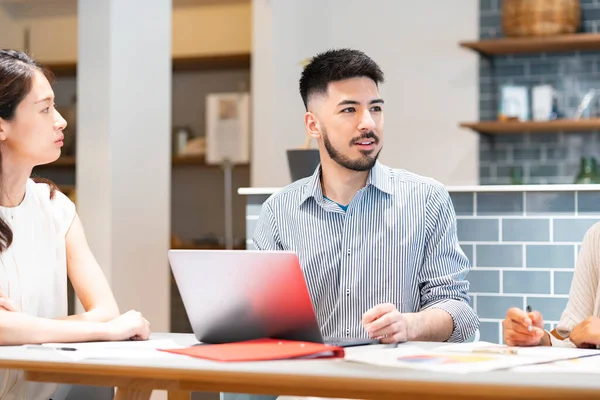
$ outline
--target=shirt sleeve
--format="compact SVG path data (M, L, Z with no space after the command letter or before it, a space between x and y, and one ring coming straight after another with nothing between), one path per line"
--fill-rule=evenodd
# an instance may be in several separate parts
M567 305L556 328L557 334L563 338L562 341L550 335L553 346L574 347L574 344L569 340L569 336L574 327L580 323L588 317L593 316L597 290L599 283L599 269L598 258L596 252L600 244L600 223L597 223L588 230L584 236L574 272Z
M76 214L76 206L67 196L60 191L56 190L51 201L55 221L59 236L66 236L71 226Z
M56 233L59 237L65 237L76 215L76 206L68 197L57 189L56 188L51 199L51 187L45 182L36 182L30 178L27 185L31 185L31 189L36 192L40 206L50 215L53 221Z
M255 247L259 250L267 250L265 251L279 250L283 249L279 240L277 226L274 212L269 201L263 203L254 233L253 240Z
M456 217L449 193L441 184L435 184L432 189L426 205L426 219L427 237L424 260L420 274L421 309L442 309L452 316L453 324L453 330L448 342L464 342L479 328L479 318L469 303L469 282L465 279L471 264L459 245L456 230Z

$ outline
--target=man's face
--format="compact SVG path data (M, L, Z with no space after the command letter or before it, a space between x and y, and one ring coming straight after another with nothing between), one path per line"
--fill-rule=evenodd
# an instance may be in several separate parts
M309 133L321 143L327 152L328 157L346 169L357 171L364 171L369 170L373 167L382 148L382 139L384 123L383 110L383 102L380 98L378 88L374 81L366 77L359 77L329 83L327 95L315 95L309 102L309 108L305 120Z

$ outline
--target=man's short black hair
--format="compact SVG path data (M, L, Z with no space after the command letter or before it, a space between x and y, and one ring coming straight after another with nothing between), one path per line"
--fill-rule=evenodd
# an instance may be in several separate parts
M364 53L358 50L350 49L334 49L316 55L303 70L299 83L301 96L306 109L308 106L308 97L315 93L326 93L330 82L343 80L358 77L367 77L371 79L378 85L384 82L384 74L378 65Z

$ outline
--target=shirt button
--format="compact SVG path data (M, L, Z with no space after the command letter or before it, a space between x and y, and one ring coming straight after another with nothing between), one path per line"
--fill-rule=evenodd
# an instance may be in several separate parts
M351 253L351 251L349 247L347 250L347 255L350 255Z
M346 295L350 295L350 288L347 288L346 291Z
M347 329L346 331L346 335L349 336L350 334L350 329Z

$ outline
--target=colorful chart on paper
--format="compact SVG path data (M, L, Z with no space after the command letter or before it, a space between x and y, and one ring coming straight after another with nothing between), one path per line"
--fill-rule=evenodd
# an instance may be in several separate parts
M492 356L473 354L475 355L465 354L448 355L428 354L419 354L421 355L404 356L398 357L398 361L413 364L443 365L450 364L476 363L494 361L496 358Z

